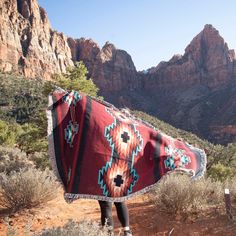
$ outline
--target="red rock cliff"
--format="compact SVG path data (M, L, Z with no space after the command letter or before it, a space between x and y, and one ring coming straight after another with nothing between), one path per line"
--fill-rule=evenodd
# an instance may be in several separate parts
M46 12L38 4L36 0L0 0L0 20L1 24L0 33L0 69L4 71L14 71L22 74L27 77L37 77L45 79L49 79L52 74L64 72L68 66L73 66L73 61L83 60L89 70L89 75L93 78L95 83L98 85L102 92L106 92L119 91L125 88L134 88L139 85L133 81L136 79L137 73L131 58L125 51L116 49L111 43L106 43L101 50L98 45L90 39L76 39L68 38L63 34L52 30Z
M73 65L71 58L71 51L67 43L67 39L64 35L52 30L46 13L38 4L36 0L0 0L0 20L1 24L0 33L0 68L4 71L14 71L22 73L27 77L36 77L48 79L50 75L56 72L64 72L67 66Z
M120 91L124 89L132 89L136 88L140 86L137 79L137 72L131 57L126 51L117 49L114 45L108 42L100 49L98 45L94 41L90 39L83 39L75 40L70 38L68 41L70 46L72 50L73 60L82 60L86 65L89 71L89 76L91 76L96 84L100 88L102 93L107 93Z
M147 77L152 78L146 81L146 88L151 90L162 89L170 89L170 87L177 89L192 87L200 84L208 87L211 89L217 89L234 81L236 82L235 54L234 50L229 50L227 45L222 37L220 36L218 31L211 25L205 25L203 31L198 34L185 49L185 53L182 57L181 55L175 56L168 62L162 62L156 67L150 69Z

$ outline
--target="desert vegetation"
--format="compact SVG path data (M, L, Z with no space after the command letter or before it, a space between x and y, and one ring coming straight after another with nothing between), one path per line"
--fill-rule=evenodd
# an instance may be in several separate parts
M28 208L36 207L54 198L57 194L58 184L51 171L47 151L47 123L45 111L47 106L47 94L57 86L67 90L79 90L94 97L98 97L98 89L91 79L87 79L87 68L80 62L73 68L69 68L66 73L54 76L52 81L46 81L26 79L12 74L0 74L0 190L0 210L7 210L11 213L17 212L23 209ZM211 208L222 210L224 207L224 187L230 188L233 204L236 205L236 143L228 144L228 146L216 145L201 139L191 133L177 129L149 115L139 111L132 111L132 114L139 118L148 122L163 132L176 138L180 138L206 151L208 156L207 175L201 180L193 181L188 177L178 174L172 174L165 176L150 194L152 200L158 208L173 216L181 214L188 216L201 214L205 210ZM71 221L63 227L46 229L38 235L108 235L108 229L101 229L97 223L85 221L79 224L75 222Z
M218 180L215 180L209 177L196 180L192 180L186 175L178 173L172 173L164 176L160 182L152 192L151 198L154 202L158 209L164 212L169 213L169 215L174 217L179 216L186 218L199 217L203 213L208 210L214 209L216 211L222 212L225 206L224 199L224 189L229 188L231 192L233 202L235 205L236 197L235 187L234 185L236 178L226 180L222 182Z
M78 222L71 220L70 220L62 227L57 227L46 229L45 229L41 232L34 235L35 236L62 236L66 235L71 236L75 236L79 235L84 236L90 235L91 236L107 236L111 235L109 227L105 226L106 227L100 227L99 223L92 221L88 220L84 220L84 221L78 223Z

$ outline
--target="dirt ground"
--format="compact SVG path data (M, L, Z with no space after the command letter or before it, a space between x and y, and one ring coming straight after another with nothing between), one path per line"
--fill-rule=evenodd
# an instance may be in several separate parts
M209 236L213 235L222 236L236 236L236 221L229 221L224 213L220 214L213 210L198 219L191 220L187 220L180 217L173 218L157 210L159 209L149 201L147 195L143 195L126 202L130 213L130 225L134 236L156 235L159 236ZM35 232L40 231L44 228L49 228L63 225L70 219L80 221L85 219L100 220L100 212L98 202L94 200L88 200L80 199L68 205L64 200L62 194L59 194L57 198L41 207L30 210L25 210L20 213L8 216L8 222L16 231L17 236L25 235L25 230L30 227L30 232ZM0 216L0 236L5 236L7 231L6 216L3 211ZM115 207L113 207L113 214L115 225L115 233L118 234L121 229L115 211Z

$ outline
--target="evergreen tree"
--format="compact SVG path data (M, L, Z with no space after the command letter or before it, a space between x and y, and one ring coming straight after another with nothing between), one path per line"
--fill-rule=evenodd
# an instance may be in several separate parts
M99 89L98 88L94 83L91 78L87 79L88 71L85 65L80 61L81 62L76 62L74 67L69 67L66 72L66 73L59 74L55 74L53 77L52 81L50 81L46 82L44 88L44 93L47 94L52 91L57 86L67 91L73 90L85 93L87 95L93 96L94 97L98 97L98 93Z

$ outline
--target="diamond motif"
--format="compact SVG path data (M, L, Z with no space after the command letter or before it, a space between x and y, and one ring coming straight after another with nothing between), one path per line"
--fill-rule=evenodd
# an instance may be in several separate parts
M184 155L184 150L182 149L173 148L169 146L166 146L165 149L165 151L168 157L167 158L164 162L166 168L169 169L173 170L180 167L184 167L191 162L191 161L190 157L185 154Z
M118 197L125 196L132 193L134 187L139 178L139 177L134 168L134 160L142 149L143 145L143 139L139 132L136 128L136 124L129 119L120 115L123 113L116 112L107 108L106 110L114 119L113 123L105 127L105 131L104 134L111 148L111 158L101 170L99 170L98 183L103 191L103 195L110 197Z
M68 106L70 106L73 101L73 105L76 106L76 103L83 98L82 97L77 91L72 90L69 94L69 92L64 95L62 99L63 99L63 101L68 103Z
M126 159L132 162L132 166L135 157L142 148L143 144L143 139L142 139L138 130L136 130L135 126L131 124L121 123L120 121L116 121L115 124L109 125L111 126L106 127L105 132L105 136L106 138L109 142L111 147L115 147L113 149L113 154L114 152L118 154L119 158L124 159Z
M69 145L70 143L70 147L73 147L73 141L75 137L76 134L78 133L79 125L76 123L73 124L72 121L69 121L69 124L68 124L66 129L64 130L65 134L65 140L66 140Z
M127 195L131 193L134 186L138 180L139 176L137 175L136 171L128 166L126 162L117 160L111 159L111 161L107 162L105 166L99 171L98 182L98 183L103 191L103 195L107 196L108 197L118 197Z

